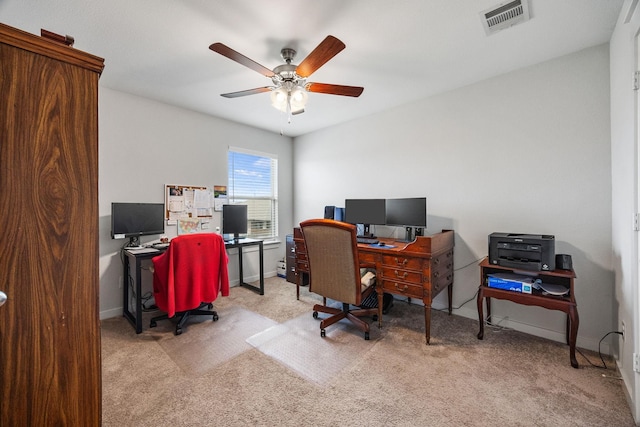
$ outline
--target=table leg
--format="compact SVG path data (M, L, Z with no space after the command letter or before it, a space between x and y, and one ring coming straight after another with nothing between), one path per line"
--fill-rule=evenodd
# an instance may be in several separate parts
M382 326L382 310L384 298L383 299L384 293L384 289L383 291L382 286L376 286L376 290L378 299L378 325L380 329ZM382 283L380 280L378 283Z
M425 330L426 344L430 344L430 333L431 313L431 305L429 304L425 304Z
M264 295L264 260L263 243L264 242L260 241L259 246L259 268L260 274L260 295Z
M482 340L484 335L484 327L483 304L483 296L482 287L479 288L477 299L477 307L479 319L479 331L477 335L478 339Z
M575 348L579 323L579 318L576 306L571 305L569 309L570 329L570 336L569 340L570 352L570 358L571 366L575 368L579 368L577 360L575 356Z
M240 286L244 286L243 269L243 259L242 246L238 246L237 249L238 253L239 271L239 280Z

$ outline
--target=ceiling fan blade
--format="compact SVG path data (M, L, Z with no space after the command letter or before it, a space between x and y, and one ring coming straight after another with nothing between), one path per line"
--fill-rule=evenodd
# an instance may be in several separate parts
M250 95L266 92L269 92L273 89L270 87L260 87L262 88L258 88L241 91L234 92L222 94L220 95L227 98L235 98Z
M312 82L306 84L306 89L310 92L322 93L327 94L347 96L356 97L360 96L364 89L363 87L349 86L329 84Z
M217 42L210 45L209 48L213 51L220 54L253 70L258 72L263 75L270 78L275 75L273 71L263 66L243 55L225 45L221 43Z
M299 76L304 78L308 77L328 61L345 48L345 44L334 36L329 35L298 65L296 72Z

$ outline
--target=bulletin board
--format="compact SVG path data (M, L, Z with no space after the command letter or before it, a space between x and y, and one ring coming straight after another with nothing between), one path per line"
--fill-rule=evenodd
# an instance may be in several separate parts
M178 219L191 218L211 218L213 213L214 199L212 191L205 186L181 185L165 185L165 218L169 224L176 224Z

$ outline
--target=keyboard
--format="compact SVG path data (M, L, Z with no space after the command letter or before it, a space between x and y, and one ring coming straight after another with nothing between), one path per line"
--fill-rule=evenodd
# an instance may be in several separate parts
M357 237L357 243L366 244L375 244L379 243L379 240L375 238L359 237Z
M127 251L133 254L138 254L153 253L158 252L158 249L145 247L141 247L143 248L125 248Z

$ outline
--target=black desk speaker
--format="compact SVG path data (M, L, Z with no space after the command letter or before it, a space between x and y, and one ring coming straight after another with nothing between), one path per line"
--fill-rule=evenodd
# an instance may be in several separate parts
M572 263L572 259L571 255L565 254L557 254L555 257L555 267L556 269L567 270L573 270Z

